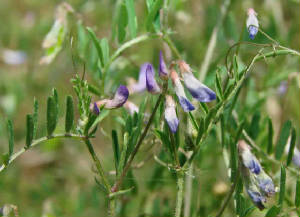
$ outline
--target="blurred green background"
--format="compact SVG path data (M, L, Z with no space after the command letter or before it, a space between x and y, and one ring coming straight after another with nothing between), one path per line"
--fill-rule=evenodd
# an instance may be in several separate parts
M75 64L72 63L72 56L78 55L73 53L69 41L73 31L77 31L77 21L81 20L82 25L92 27L99 38L105 37L109 39L111 54L120 44L115 40L111 40L113 16L116 2L108 0L96 1L71 0L67 1L77 13L77 17L71 17L70 30L62 50L50 65L40 65L39 61L43 55L42 42L54 22L55 8L62 2L57 0L48 1L30 0L1 0L0 5L0 153L7 152L7 139L6 122L8 118L13 120L15 128L16 150L24 146L25 140L25 115L32 112L34 96L40 103L38 136L46 135L46 99L52 88L56 87L60 96L60 124L56 131L63 130L65 95L74 94L70 80L77 73L83 74L83 63L75 58ZM4 204L13 204L17 206L21 217L44 216L107 216L105 195L95 183L91 160L85 147L82 143L62 139L43 144L29 151L17 160L6 170L0 174L0 207ZM275 138L284 120L291 119L299 134L300 111L299 106L299 60L292 57L280 57L257 63L246 82L237 105L239 114L246 117L249 122L256 112L260 110L262 127L266 126L266 115L270 116L274 122ZM213 87L214 75L217 66L224 65L225 56L229 46L241 38L245 41L249 41L246 30L245 23L247 8L252 7L257 11L261 28L283 45L298 50L299 48L299 0L268 0L244 1L232 0L226 17L218 33L217 44L209 68L205 83ZM168 17L168 26L175 33L171 36L187 62L195 69L200 69L212 31L220 17L221 0L171 0ZM159 146L152 148L150 141L142 149L135 162L145 160L144 167L133 170L133 176L127 182L135 182L137 193L123 199L122 216L172 216L176 197L176 187L175 178L166 169L159 167L147 153L158 153ZM216 145L213 136L208 139L197 161L193 182L193 209L193 213L203 216L216 212L230 186L223 161L221 147ZM159 50L163 48L169 61L173 58L160 40L151 40L128 49L115 63L110 73L111 79L105 91L109 97L120 83L126 84L127 77L137 78L140 65L146 61L152 62L157 67ZM113 170L113 155L111 145L110 132L113 127L119 129L119 124L115 117L120 111L113 111L109 117L104 120L93 141L106 171ZM99 86L99 73L93 62L96 50L89 41L84 59L90 62L86 68L88 81ZM145 32L144 19L147 13L145 0L136 0L135 4L138 26L138 35ZM258 49L252 46L241 47L240 60L246 65ZM288 81L288 90L283 96L277 92L281 81ZM254 42L267 44L267 39L259 33ZM263 146L267 136L263 132L256 141ZM223 216L233 216L233 204ZM143 96L136 96L131 99L138 103ZM13 53L20 58L17 62L13 61ZM256 210L251 216L261 216Z

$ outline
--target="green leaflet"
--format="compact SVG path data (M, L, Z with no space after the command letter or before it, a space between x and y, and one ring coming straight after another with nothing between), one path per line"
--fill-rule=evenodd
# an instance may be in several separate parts
M68 133L70 132L73 126L74 118L74 109L73 100L72 96L67 96L66 99L66 110L65 127L65 132Z
M26 117L26 148L29 148L31 145L33 138L34 125L33 116L30 114L29 113Z
M281 169L280 184L280 189L279 196L278 205L281 206L282 206L284 199L285 194L286 178L286 171L284 166L282 164Z
M281 130L280 136L276 146L275 158L278 160L280 160L284 152L285 146L287 142L288 138L290 134L291 124L291 120L290 122L289 120L285 122Z
M150 8L149 13L146 20L146 28L149 32L152 26L152 24L156 16L163 4L163 0L156 0L152 5Z
M129 30L131 37L131 38L135 38L137 33L137 19L136 17L134 5L134 1L132 0L125 0L126 10L127 8L128 20L128 24Z
M9 157L12 156L14 148L14 137L13 124L11 120L8 120L7 124L8 134L9 149L8 154Z
M296 144L296 131L294 127L292 130L291 140L288 154L287 162L287 166L289 166L293 158L295 146Z
M56 127L57 121L57 117L58 113L57 108L57 103L54 97L55 96L49 96L47 102L47 135L50 136L52 135Z
M118 174L119 161L120 159L120 151L118 139L117 132L116 130L112 130L111 137L112 135L112 142L114 154L115 166L115 168Z

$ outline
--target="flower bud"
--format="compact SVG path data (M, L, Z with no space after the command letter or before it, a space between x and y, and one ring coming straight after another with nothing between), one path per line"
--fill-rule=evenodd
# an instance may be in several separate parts
M174 69L172 69L170 74L173 84L174 89L177 96L180 104L184 111L187 112L194 110L195 108L192 103L188 100L185 94L184 89L181 83L178 75Z
M170 95L166 95L166 100L165 111L164 113L166 122L167 122L170 129L172 133L174 133L176 132L178 127L179 121L176 114L176 105L173 99Z
M243 140L241 140L240 142L239 140L238 147L239 155L242 161L243 165L247 168L253 173L257 175L261 172L262 169L260 164L254 155L251 153L250 148L247 143Z
M168 76L169 74L168 69L164 61L162 51L160 51L159 60L159 75L162 80L168 80Z
M246 22L247 30L248 30L250 39L254 39L258 31L259 25L257 17L257 13L255 12L253 8L249 8L248 11L248 17Z
M161 90L155 79L155 72L153 66L150 64L148 64L146 70L146 86L148 91L153 94L157 94L161 92Z
M183 80L186 87L193 97L194 98L199 101L202 102L208 102L212 101L216 99L216 95L214 91L213 91L205 85L195 78L188 64L181 60L178 64L179 66L180 71L183 77Z

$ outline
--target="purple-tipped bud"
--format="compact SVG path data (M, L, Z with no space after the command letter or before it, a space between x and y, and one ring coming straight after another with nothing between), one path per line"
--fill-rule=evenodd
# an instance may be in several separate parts
M264 203L266 202L266 198L255 188L250 188L246 190L248 191L247 192L252 201L255 205L257 207L261 210L263 210L265 208Z
M216 95L214 91L213 91L205 85L195 78L188 64L187 64L183 61L179 61L179 66L183 79L185 85L188 90L195 99L201 102L208 102L212 101L216 99Z
M178 75L174 69L172 69L170 75L170 76L172 80L174 89L177 96L180 104L184 111L187 112L194 110L195 108L192 103L188 100L185 94L184 89L181 83Z
M277 89L277 93L281 96L284 96L286 94L288 87L288 82L286 81L282 81L278 87Z
M148 91L153 94L157 94L161 92L161 90L155 79L155 72L153 66L150 64L148 64L146 70L146 86Z
M169 74L168 69L164 61L162 51L160 51L159 60L159 74L160 78L164 80L168 80L168 76Z
M172 97L168 95L167 94L166 99L165 111L164 113L166 122L167 122L170 129L172 133L174 133L176 132L178 127L179 121L177 117L176 110L176 105Z
M131 114L129 115L134 115L134 113L138 113L139 112L139 108L132 102L131 101L127 101L124 105L124 108Z
M253 173L257 175L261 172L262 169L260 164L256 158L251 152L250 148L248 145L244 140L240 140L242 141L239 141L238 146L239 155L242 161L243 165L247 168Z
M99 115L100 111L98 107L96 101L93 105L93 112L95 115Z
M133 79L129 85L129 89L128 87L130 93L138 93L142 92L146 90L146 70L149 63L144 63L140 68L138 80L137 82Z
M113 109L121 107L127 101L129 94L129 92L126 86L122 85L120 85L115 94L113 99L104 99L96 102L97 107L101 107L100 106L104 105L105 110L106 109ZM94 110L95 106L92 106L93 110Z
M294 153L292 160L295 166L298 166L296 167L300 168L300 153L299 148L298 150L295 146Z
M248 17L246 22L247 30L248 30L250 39L252 39L253 40L258 32L259 25L257 17L257 13L255 12L253 8L249 8L248 11Z

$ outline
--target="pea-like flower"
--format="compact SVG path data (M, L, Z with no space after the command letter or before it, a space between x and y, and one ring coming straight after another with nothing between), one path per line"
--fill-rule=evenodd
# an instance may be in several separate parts
M174 133L176 132L178 127L179 121L177 117L176 110L176 106L175 102L172 97L173 96L167 95L166 96L166 101L164 115L166 122L167 122L170 129L172 133Z
M137 93L142 92L146 90L146 72L147 66L151 63L144 63L140 68L138 80L137 83L135 80L131 82L131 84L129 84L129 88L128 88L130 93Z
M263 210L265 208L264 203L266 202L266 198L262 195L256 187L252 185L250 188L248 188L246 187L247 192L249 196L252 201L256 206L257 207L261 210Z
M246 189L251 199L256 206L260 209L264 209L263 203L266 202L266 197L271 197L276 193L276 189L272 179L268 176L261 166L259 162L256 157L252 154L249 145L245 141L241 140L238 144L238 149L239 157L241 161L241 174L244 181Z
M257 17L257 13L255 12L253 8L249 8L248 11L248 17L246 23L247 29L249 33L249 37L253 40L258 32L259 25Z
M146 70L146 86L148 91L153 94L157 94L161 92L161 90L155 79L155 71L152 65L153 64L148 64Z
M216 95L214 91L213 91L205 85L195 78L188 64L181 60L181 61L178 62L179 68L185 85L188 90L195 99L201 102L208 102L212 101L216 99Z
M129 115L134 115L134 113L138 113L139 112L139 108L134 103L130 101L126 101L125 105L124 103L124 108L131 114Z
M239 155L240 155L243 165L247 168L253 173L257 175L261 172L261 166L257 159L256 158L251 152L250 148L246 143L245 141L241 140L240 142L239 140L238 147Z
M179 102L184 111L187 112L194 110L195 108L192 103L188 100L185 94L184 89L182 85L178 75L176 71L173 69L171 69L170 76L172 80L176 95L177 95Z
M129 92L126 86L122 85L120 85L115 94L113 98L114 99L105 99L98 101L93 104L91 104L91 110L96 114L98 113L99 115L99 107L104 106L105 109L113 109L121 107L127 101L129 94Z
M268 197L269 197L275 194L276 192L275 186L272 179L262 170L262 171L256 178L255 176L255 181L256 181L258 186L262 193Z
M159 59L159 75L162 80L168 80L169 72L167 67L163 58L163 54L161 50L160 52Z

